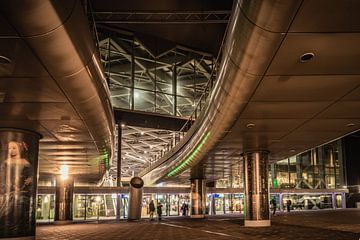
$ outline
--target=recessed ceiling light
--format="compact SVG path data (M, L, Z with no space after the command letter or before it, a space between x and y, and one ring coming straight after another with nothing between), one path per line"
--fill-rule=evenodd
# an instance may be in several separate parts
M308 52L310 53L305 53L300 56L300 60L303 64L304 63L311 61L314 57L315 56L314 53Z
M121 127L124 128L125 126L125 124L121 124Z
M245 126L250 129L256 126L255 125L254 123L253 123L249 123Z
M12 63L10 62L12 61L8 58L4 56L1 56L0 54L0 64L5 64L3 65L8 64Z
M141 132L141 135L144 135L144 132Z
M356 125L353 123L349 123L345 126L350 127L352 127Z

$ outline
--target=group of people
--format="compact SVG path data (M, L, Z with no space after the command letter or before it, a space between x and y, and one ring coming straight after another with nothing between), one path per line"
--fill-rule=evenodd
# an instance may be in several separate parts
M150 221L153 221L154 220L155 206L154 202L152 199L151 202L149 204L149 209ZM158 220L161 220L162 214L162 205L159 201L156 208L158 216Z
M273 215L275 215L277 207L277 203L275 199L276 198L272 198L270 202L272 206L273 211ZM290 212L291 206L292 203L290 199L289 198L286 202L286 206L287 212Z
M161 220L162 216L162 209L163 205L159 202L157 204L156 208L153 200L151 200L148 207L149 211L150 221L153 221L154 219L154 214L156 209L156 211L158 216L158 220ZM183 216L187 216L188 214L189 208L188 204L184 202L182 205L181 210Z

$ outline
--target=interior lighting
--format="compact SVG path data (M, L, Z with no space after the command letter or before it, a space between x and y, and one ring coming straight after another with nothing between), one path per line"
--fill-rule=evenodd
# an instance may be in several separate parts
M125 124L121 124L121 127L124 128L125 126Z
M352 127L356 125L353 123L349 123L345 126L350 127Z
M144 135L144 132L139 133L142 135Z
M314 57L314 53L308 52L310 53L305 53L300 56L300 60L303 64L304 63L311 61Z
M4 56L0 55L0 64L5 65L6 64L10 64L11 62L12 61L8 58Z
M255 124L253 123L249 123L245 126L250 129L255 127Z
M60 168L61 179L64 180L66 180L68 177L69 171L69 167L66 165L62 165Z

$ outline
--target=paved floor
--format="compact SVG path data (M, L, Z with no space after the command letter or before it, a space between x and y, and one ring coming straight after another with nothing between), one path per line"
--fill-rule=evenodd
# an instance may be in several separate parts
M204 220L176 217L166 218L161 222L156 221L142 220L138 222L129 222L123 221L119 223L113 221L109 221L85 223L79 223L61 226L57 225L41 225L37 227L37 239L54 239L58 240L65 239L110 239L133 240L188 240L192 239L201 240L217 239L215 240L236 239L269 239L280 240L284 239L331 240L360 240L360 209L347 209L345 210L329 210L302 212L280 213L272 218L272 227L254 228L247 228L243 226L243 221L242 216L236 215L210 217Z

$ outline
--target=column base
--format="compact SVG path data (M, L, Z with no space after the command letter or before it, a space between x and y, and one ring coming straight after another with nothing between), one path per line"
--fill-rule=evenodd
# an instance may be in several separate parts
M27 236L25 237L17 237L5 238L1 238L1 240L35 240L35 236Z
M206 216L202 214L199 215L192 215L189 217L193 218L198 219L202 219Z
M54 221L55 226L56 225L60 225L71 224L74 222L71 220L56 220L58 221Z
M271 226L271 221L269 220L245 220L244 225L246 227L267 227Z

